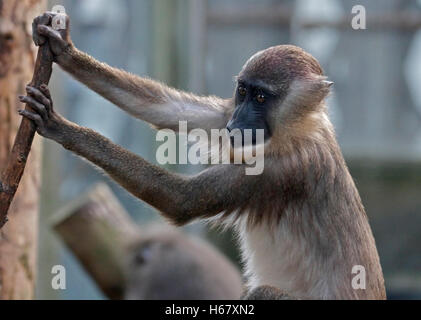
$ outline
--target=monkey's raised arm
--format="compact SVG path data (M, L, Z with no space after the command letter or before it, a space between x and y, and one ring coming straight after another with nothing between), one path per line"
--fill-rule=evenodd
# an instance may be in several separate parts
M178 129L180 121L188 121L188 129L201 128L207 130L224 128L228 121L230 114L227 101L217 97L201 97L188 93L176 90L151 79L142 78L99 62L77 49L72 47L58 60L61 67L77 79L102 96L134 116L152 124L158 128Z
M230 100L225 100L214 96L202 97L174 89L158 82L147 78L142 78L100 62L75 48L70 38L69 27L70 23L67 19L67 28L60 31L55 30L50 26L54 13L45 13L44 15L36 18L33 24L33 36L35 44L40 45L48 38L51 49L55 56L55 61L67 72L94 91L132 115L152 124L158 128L178 129L179 121L187 121L189 130L196 128L201 128L207 130L225 128L232 111Z

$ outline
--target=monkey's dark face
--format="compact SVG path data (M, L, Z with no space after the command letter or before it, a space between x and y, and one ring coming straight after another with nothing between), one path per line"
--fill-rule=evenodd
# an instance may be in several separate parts
M235 109L232 118L228 123L227 128L230 132L238 128L243 137L245 129L251 129L253 134L252 143L256 145L256 130L260 129L264 130L264 137L265 141L270 139L277 126L282 124L283 118L278 115L282 113L282 108L287 107L282 105L283 101L290 91L292 83L297 80L309 79L314 75L318 75L322 76L323 72L317 60L300 48L289 45L279 45L281 46L272 47L257 53L247 61L239 75L237 81L237 86L235 94ZM288 110L294 112L298 110ZM231 137L232 144L234 139Z
M235 129L238 129L237 133L241 133L243 146L250 143L245 137L246 129L251 130L251 143L256 146L257 141L256 136L257 130L263 130L264 134L264 141L267 141L271 136L271 130L268 123L268 113L279 100L279 96L261 81L244 79L239 78L237 84L235 95L235 109L232 117L227 126L228 131L232 133L231 138L232 146L234 143Z

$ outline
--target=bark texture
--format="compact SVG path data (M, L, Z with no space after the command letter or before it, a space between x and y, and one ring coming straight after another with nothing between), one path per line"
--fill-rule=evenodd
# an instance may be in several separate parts
M0 173L4 169L14 141L21 120L16 111L24 106L18 100L17 95L25 93L25 86L29 83L34 69L36 48L32 45L31 30L31 25L33 18L45 10L46 0L0 0ZM36 264L36 256L38 213L38 203L40 184L40 169L41 153L39 140L35 139L26 169L9 212L9 222L0 232L0 299L32 299L34 295Z

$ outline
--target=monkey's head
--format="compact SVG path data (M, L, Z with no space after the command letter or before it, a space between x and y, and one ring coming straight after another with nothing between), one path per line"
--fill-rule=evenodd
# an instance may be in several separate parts
M234 95L235 107L232 118L227 125L227 129L231 132L235 129L244 136L245 129L251 129L253 136L252 144L256 144L256 129L263 129L265 143L297 125L302 124L306 117L310 117L316 113L324 113L324 106L323 101L329 92L332 83L327 81L323 74L323 70L317 60L300 48L290 45L281 45L269 48L254 55L247 61L237 78L237 86Z

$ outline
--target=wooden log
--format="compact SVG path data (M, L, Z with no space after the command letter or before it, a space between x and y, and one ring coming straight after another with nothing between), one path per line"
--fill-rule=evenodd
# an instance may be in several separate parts
M125 265L128 247L136 240L140 232L127 213L106 184L99 184L90 192L81 198L77 199L61 210L53 219L53 226L68 247L76 256L106 296L111 299L122 299L124 294L125 274Z
M7 164L2 173L0 181L0 230L7 221L7 214L21 180L26 164L28 156L30 152L36 129L35 125L30 120L23 118L12 149ZM48 43L46 43L39 48L34 70L33 78L30 84L32 86L38 87L44 84L48 85L52 72L53 56L50 50ZM25 109L31 109L27 104Z

